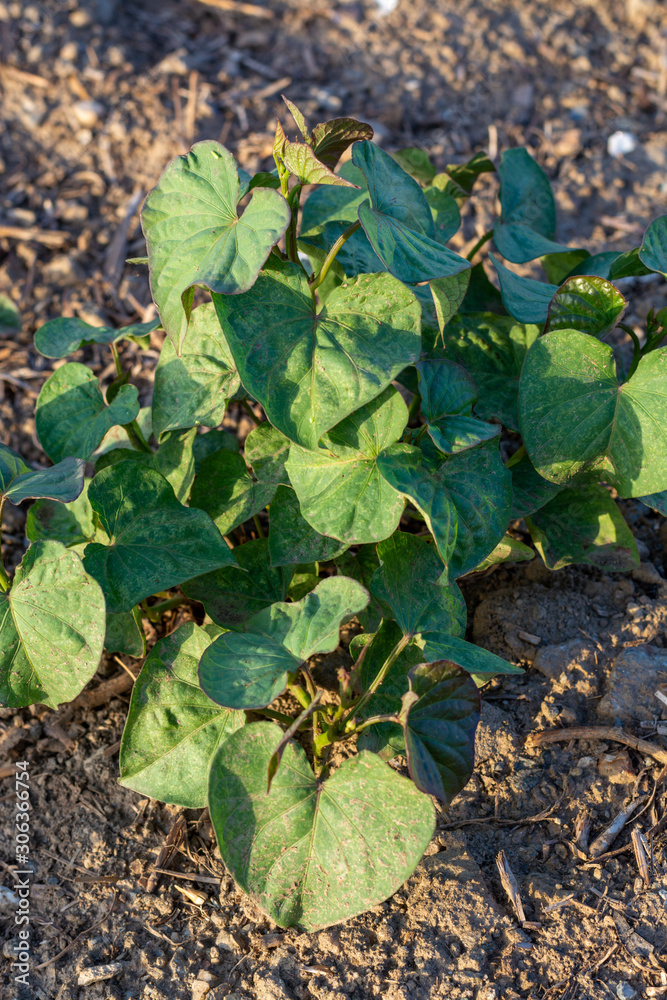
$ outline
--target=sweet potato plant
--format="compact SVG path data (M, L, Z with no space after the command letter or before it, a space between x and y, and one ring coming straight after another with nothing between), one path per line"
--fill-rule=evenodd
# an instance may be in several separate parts
M664 514L667 500L667 361L665 312L650 315L642 335L622 322L627 303L615 279L667 271L667 216L650 223L640 247L596 255L555 242L555 205L545 173L524 149L507 149L496 166L482 153L439 174L422 150L389 154L373 143L370 126L345 117L310 127L288 101L299 135L294 141L277 125L274 170L249 176L220 143L205 140L169 164L142 207L150 282L159 320L118 329L92 327L75 318L51 319L35 333L35 346L46 358L63 359L88 343L108 344L118 373L104 393L94 372L78 362L64 362L45 382L36 405L36 431L51 467L34 472L11 448L0 448L1 505L32 499L26 532L30 545L12 581L1 571L0 699L5 706L58 705L74 698L94 675L104 649L143 659L147 651L142 623L188 603L193 617L151 648L134 687L120 752L120 782L145 795L190 808L208 806L222 857L233 877L279 925L316 929L350 917L386 899L412 873L435 830L434 798L447 805L470 779L481 687L491 676L519 669L466 640L466 607L456 579L500 562L533 558L535 548L551 570L579 561L620 573L638 564L637 547L615 499L638 497ZM501 216L465 258L448 248L479 175L497 172ZM150 407L142 407L117 345L128 339L142 345L158 325L166 331ZM252 414L257 424L242 443L221 424L232 399ZM347 622L351 665L331 677L322 655L336 650ZM540 260L547 281L526 278L510 266ZM632 339L632 361L614 349ZM479 261L479 250L492 238L495 250ZM408 772L388 761L404 755Z

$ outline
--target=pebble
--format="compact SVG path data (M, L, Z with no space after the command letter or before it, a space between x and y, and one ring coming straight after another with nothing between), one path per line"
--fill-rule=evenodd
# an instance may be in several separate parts
M655 693L667 673L667 653L649 644L626 648L617 655L609 675L607 692L598 704L597 712L601 717L622 723L634 721L652 721L656 714L662 714L662 706Z
M125 967L125 963L121 962L115 962L83 969L79 974L77 982L78 986L83 987L112 978L121 973Z
M84 127L90 128L96 125L104 112L104 106L98 102L93 100L80 100L72 106L73 113L79 124Z
M78 48L78 44L74 42L67 42L61 49L59 54L61 59L65 62L73 62L77 57L79 49Z
M638 144L637 138L633 133L619 130L615 132L608 138L607 145L607 151L612 157L616 158L630 154L637 148Z
M72 11L69 17L70 23L75 27L80 28L88 26L90 24L91 20L90 14L84 9L79 9Z
M638 995L628 982L623 981L618 983L616 990L616 996L621 1000L631 1000Z

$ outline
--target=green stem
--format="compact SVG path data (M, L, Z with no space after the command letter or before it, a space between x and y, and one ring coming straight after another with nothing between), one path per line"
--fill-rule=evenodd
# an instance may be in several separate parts
M319 272L310 282L311 291L317 289L323 282L337 254L346 241L360 228L361 224L358 220L350 226L338 239L331 248L326 256Z
M510 469L517 465L527 453L526 450L525 445L521 445L519 449L509 458L506 464L506 468Z
M254 422L256 426L259 426L262 422L257 416L252 409L247 399L240 400L243 409L244 409Z
M262 709L254 709L253 712L266 717L290 726L293 724L294 720L291 716L278 712L268 708Z
M123 426L133 447L137 450L152 454L152 450L146 441L135 418L131 423ZM112 342L110 346L115 367L117 377L123 376L124 372L116 343Z
M123 374L123 370L117 346L115 342L111 342L111 349L116 371L117 376L121 376Z
M493 229L485 233L477 242L469 253L467 254L466 258L470 263L477 253L493 236Z
M289 259L295 263L299 263L297 247L297 226L300 196L302 188L298 183L291 191L288 199L288 203L291 213L290 224L286 236L286 251Z
M1 537L2 521L5 503L6 503L6 496L2 495L0 502L0 591L7 592L10 588L10 581L2 560L1 547Z
M302 706L304 708L308 708L312 700L306 691L297 683L295 682L288 685L288 689Z
M189 603L188 599L183 595L177 596L147 607L151 614L160 617L166 612L181 605Z
M372 725L387 722L400 723L399 716L392 714L371 716L359 725L355 725L353 730L347 731L349 736L354 735L366 728Z
M421 403L421 396L418 392L413 397L409 407L408 416L408 425L417 417Z
M339 731L345 732L352 718L360 712L368 703L375 692L384 681L389 671L402 652L412 640L412 635L404 635L397 643L385 661L366 691L355 705L353 705L347 716L343 719L339 725Z
M629 335L633 343L633 360L629 371L626 378L629 380L636 370L640 360L642 351L639 339L634 330L628 325L624 323L619 323L618 326L620 328Z
M253 515L253 519L257 533L258 533L259 538L264 538L265 536L260 520L258 515Z

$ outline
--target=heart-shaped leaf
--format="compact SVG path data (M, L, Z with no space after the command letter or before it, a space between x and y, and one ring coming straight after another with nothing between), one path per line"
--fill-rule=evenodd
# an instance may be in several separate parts
M472 773L474 762L474 736L480 716L480 699L476 685L464 671L448 660L442 660L432 663L423 663L413 668L409 673L410 692L405 699L404 730L409 772L417 788L449 805L454 797L467 783Z
M324 562L340 555L347 548L339 540L319 534L302 516L298 499L293 489L283 486L279 486L271 503L270 516L269 552L272 566L291 566L305 563Z
M533 541L548 568L556 570L570 564L589 564L606 571L623 572L636 568L640 561L634 537L618 507L604 486L594 482L585 485L560 490L556 496L526 520Z
M227 534L240 524L259 513L272 500L276 489L276 485L259 483L250 473L242 456L225 448L213 453L203 461L192 489L191 506L207 511L222 535Z
M142 658L146 656L146 638L143 630L141 615L138 606L131 611L106 615L106 627L104 647L107 652L117 652L137 658Z
M96 473L107 467L126 461L132 461L156 470L164 476L172 487L179 502L186 503L194 480L195 466L193 448L197 428L193 427L188 430L183 430L168 432L155 452L151 453L123 448L116 448L104 453L97 461L95 467Z
M170 339L164 342L156 370L152 406L152 427L157 439L168 430L192 427L199 424L209 427L215 427L222 422L229 399L239 390L240 380L230 351L212 303L204 303L192 311L187 340L179 357Z
M556 208L548 177L525 148L514 148L503 151L498 169L500 184L501 217L494 226L494 241L499 252L508 260L515 263L523 263L545 254L568 252L570 248L554 242L556 227Z
M321 450L312 451L292 445L286 467L299 501L302 516L320 533L333 537L349 545L374 542L389 536L397 526L404 508L404 500L386 481L377 468L377 456L400 437L407 422L408 411L399 393L392 387L372 402L360 408L323 437Z
M230 565L187 581L182 587L184 593L189 597L202 603L206 612L215 623L227 629L241 630L255 613L275 603L286 599L293 573L292 569L274 569L269 563L269 543L267 539L257 539L236 547L233 552L238 565Z
M600 277L576 276L566 280L557 291L550 303L545 332L558 329L574 329L602 339L615 328L622 318L627 307L627 301L614 285Z
M314 450L322 436L345 417L379 395L403 369L418 358L420 350L420 309L412 294L388 274L365 275L343 284L329 295L325 305L318 310L302 269L290 263L270 262L250 292L237 298L213 296L244 386L262 404L272 424L293 441Z
M289 486L289 478L284 467L289 454L290 441L279 431L268 422L264 422L253 429L247 436L244 446L244 455L246 460L251 466L255 476L259 482L266 485L282 486Z
M451 454L474 446L499 434L501 429L498 424L492 425L473 417L473 406L477 401L477 391L473 381L463 368L450 361L439 358L420 362L416 366L419 378L419 390L421 397L421 410L428 423L428 433L438 450L446 454Z
M398 531L377 546L380 566L371 580L371 592L398 624L405 635L434 631L463 635L466 627L466 605L457 584L442 584L443 568L435 548L424 539L412 534Z
M594 473L615 487L622 497L638 496L667 489L667 349L656 350L642 357L633 377L619 385L612 349L594 338L573 330L557 330L538 339L527 354L522 374L519 404L521 427L525 445L534 466L543 477L559 484L567 483L580 473Z
M263 722L244 727L224 744L213 759L209 787L209 810L223 861L239 886L281 927L300 924L310 932L351 917L386 899L410 876L434 833L435 815L432 803L409 782L367 751L347 760L322 784L315 777L303 749L294 742L288 744L268 795L266 791L268 765L283 736L277 725Z
M120 749L120 784L155 799L189 808L202 808L207 802L208 775L212 758L229 736L245 724L244 713L222 709L208 698L199 687L197 675L198 661L212 640L206 631L190 621L156 643L144 664L134 686Z
M491 254L488 254L497 272L503 304L512 317L522 323L531 324L543 324L547 319L550 304L558 289L556 285L540 282L516 274L506 267Z
M231 551L205 511L185 507L178 502L170 485L158 472L133 462L124 462L99 472L89 487L89 501L111 541L107 546L93 541L86 547L84 561L86 569L100 584L104 591L109 613L129 611L143 599L194 577L234 562Z
M148 250L151 290L166 331L178 353L185 339L196 283L224 295L243 293L253 285L272 248L284 235L290 220L290 212L283 195L270 188L256 187L244 212L239 217L238 204L241 194L237 165L231 153L217 142L206 141L195 144L188 154L173 159L145 200L141 215Z
M11 590L0 594L0 703L8 707L20 707L39 702L55 709L60 703L72 701L96 672L102 653L105 630L105 605L103 593L96 581L87 574L78 556L56 541L40 541L30 546L16 572Z
M285 166L295 177L300 184L314 184L335 185L347 187L356 187L341 176L334 173L317 155L316 151L309 144L286 141L283 151L283 158Z
M100 444L110 428L131 423L139 413L138 391L134 385L123 385L110 405L106 405L96 377L86 366L75 363L67 363L53 372L42 387L36 404L35 421L38 438L46 454L55 464L68 456L87 461Z
M340 625L367 606L369 598L368 592L356 581L343 577L327 577L300 601L293 603L276 603L252 616L247 622L245 633L227 632L217 638L205 652L200 660L199 677L202 688L216 703L235 709L255 709L267 706L284 691L290 674L294 674L307 659L317 653L331 652L338 647Z
M109 344L125 339L136 343L146 337L161 324L158 318L145 323L132 324L118 329L105 326L94 326L74 317L59 317L44 324L35 332L34 344L37 351L46 357L56 359L64 358L84 345L96 343L101 344Z
M519 430L518 405L519 379L527 350L539 335L540 328L534 325L524 326L510 317L503 317L490 313L461 315L448 326L444 335L446 351L472 376L480 398L476 406L477 415L487 421L497 419L510 430Z
M352 160L366 178L370 200L362 203L358 210L359 220L375 252L390 273L403 282L411 284L447 277L470 268L470 262L436 241L434 221L426 198L419 185L386 153L373 143L366 141L355 144Z
M661 273L667 277L667 215L662 215L651 223L645 232L642 243L638 251L638 256L642 263L652 271Z
M314 128L312 134L313 149L318 159L333 171L341 156L352 143L364 140L371 140L373 136L373 129L370 125L348 117L341 117L317 124Z
M42 540L53 540L62 542L67 547L89 543L94 539L96 532L93 511L87 496L90 480L84 480L83 490L75 501L66 503L50 500L39 500L30 506L27 516L25 530L27 539L31 542Z
M38 499L43 498L66 503L76 500L82 491L84 484L84 462L76 458L66 458L49 469L33 471L16 451L0 443L0 494L16 505L27 499Z

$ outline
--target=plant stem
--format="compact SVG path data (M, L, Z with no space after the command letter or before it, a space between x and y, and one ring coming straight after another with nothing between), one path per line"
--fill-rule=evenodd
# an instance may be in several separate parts
M527 453L526 450L525 445L521 445L519 449L509 458L506 464L506 468L510 469L517 465Z
M379 715L370 717L360 724L354 727L347 735L353 735L372 725L384 722L390 722L399 723L399 716L392 714L388 714L386 715Z
M619 323L618 326L620 328L629 335L633 343L633 360L629 371L627 375L627 379L631 378L636 370L640 360L642 351L638 336L632 328L627 324L623 323Z
M309 695L298 683L295 682L288 685L288 689L302 706L304 708L308 708L312 700Z
M288 203L291 213L291 217L286 236L286 251L290 260L295 263L299 263L297 248L297 226L300 196L302 188L298 183L292 190L288 198Z
M347 716L343 719L338 728L344 732L352 718L360 712L370 700L372 696L384 681L389 671L402 652L411 641L413 637L412 635L404 635L397 643L385 661L366 691L355 705L353 705Z
M1 549L1 537L2 521L5 503L6 503L6 498L3 494L0 503L0 591L7 592L10 588L10 581L7 572L6 572L2 558Z
M259 538L264 538L265 536L260 520L258 515L253 515L253 519L257 533L258 533Z
M350 226L339 238L334 244L326 256L319 272L316 276L314 275L310 283L311 291L313 291L319 287L325 279L330 268L337 254L346 241L360 228L361 224L358 220Z
M421 395L417 392L413 397L409 407L408 416L408 424L410 424L412 420L416 418L421 404Z
M183 595L179 595L177 596L158 603L152 606L147 606L150 613L159 617L164 613L181 605L189 603L188 599Z
M290 726L293 724L294 720L292 717L286 714L278 712L268 708L262 709L254 709L253 712L266 717Z
M117 346L115 342L111 342L111 349L116 371L117 376L121 376L123 374L123 370Z
M240 400L243 409L244 409L254 422L256 426L259 426L262 422L257 416L252 409L247 399Z
M493 236L493 230L488 231L480 238L465 258L471 263L477 253Z

